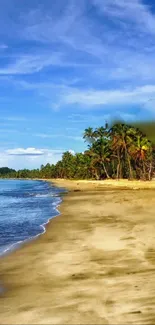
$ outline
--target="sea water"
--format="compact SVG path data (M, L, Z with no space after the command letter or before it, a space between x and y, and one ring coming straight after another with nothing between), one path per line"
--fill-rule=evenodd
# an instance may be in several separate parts
M32 239L41 234L45 232L46 223L47 224L51 218L57 216L59 213L57 208L61 201L61 193L65 191L56 187L50 183L44 181L26 180L0 180L0 255L7 253L16 248L23 242Z

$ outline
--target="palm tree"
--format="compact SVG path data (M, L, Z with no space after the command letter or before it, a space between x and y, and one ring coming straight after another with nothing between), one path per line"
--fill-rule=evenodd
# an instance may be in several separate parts
M138 166L141 171L142 169L142 175L145 179L146 177L146 170L145 165L146 167L146 162L149 161L149 173L148 177L149 179L151 178L152 160L152 145L150 141L147 138L139 129L135 129L135 140L132 144L130 148L130 150L131 154L134 159L136 167L137 168Z
M95 135L94 131L92 127L87 127L89 128L85 129L83 137L83 139L91 145L95 140Z
M117 167L117 178L122 177L122 166L121 161L126 159L128 164L129 170L129 178L133 178L132 168L131 164L131 160L129 152L129 149L133 140L133 136L134 134L133 129L132 127L125 124L115 124L110 130L111 142L112 148L114 152L113 156L116 157L117 157L118 162Z
M104 172L107 178L110 178L108 171L105 164L110 162L110 153L111 153L109 148L108 143L105 139L101 138L99 139L98 139L92 147L93 155L94 165L96 163L100 165L100 168L104 167L103 168Z
M90 146L90 140L89 143L89 147L88 145L89 151L88 149L87 153L92 159L92 161L91 165L95 173L95 176L98 180L102 175L102 168L107 178L110 178L105 163L110 161L109 160L110 154L108 144L107 138L108 140L108 134L106 128L102 127L99 127L94 130L90 128L86 130L85 129L85 134L84 136L86 139L87 142L89 140L88 135L92 137L90 138L93 139ZM98 169L99 173L97 171ZM99 175L100 173L100 177Z
M106 128L101 126L101 127L95 129L94 134L95 138L104 139L107 135L107 129Z

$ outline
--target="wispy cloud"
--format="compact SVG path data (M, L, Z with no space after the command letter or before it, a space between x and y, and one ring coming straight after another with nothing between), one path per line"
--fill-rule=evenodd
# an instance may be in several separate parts
M55 47L55 44L59 44L64 53L69 56L69 60L66 64L70 61L71 64L86 65L92 63L98 63L101 61L103 55L106 54L105 44L103 44L102 39L93 32L93 27L95 27L95 31L97 26L94 25L93 21L90 22L87 15L92 8L92 4L91 1L89 7L87 1L79 1L78 3L75 1L70 1L66 0L65 6L59 3L58 7L53 3L51 3L51 10L41 12L41 10L32 10L26 18L27 23L24 27L22 33L22 37L33 40L42 42L44 45L49 44ZM79 52L83 52L90 56L89 60L83 56L81 61L81 53ZM97 61L93 61L93 58L97 59ZM59 7L59 11L55 9ZM72 51L72 55L70 55Z
M0 68L0 74L3 75L25 74L35 73L40 71L44 68L53 65L60 65L62 64L62 60L59 58L61 57L60 53L54 53L50 55L50 56L46 54L47 55L22 55L18 58L14 60L16 61L12 63L3 68Z
M38 8L34 10L32 8L26 18L23 13L22 19L26 21L25 27L22 33L22 36L28 39L38 40L41 41L46 42L59 40L63 40L64 36L70 32L71 27L75 28L74 27L76 23L81 17L84 13L86 8L86 1L79 0L78 4L73 0L67 0L63 3L58 1L58 3L53 3L55 2L50 3L50 9L44 5L44 8Z
M60 109L75 105L81 109L96 109L96 106L98 106L105 111L105 108L113 107L119 105L142 105L145 109L153 107L155 98L155 84L144 84L146 85L136 87L132 86L120 87L118 88L105 90L104 87L99 89L91 87L91 88L87 87L86 89L81 87L79 88L72 86L64 85L60 84L55 85L52 83L39 84L35 83L36 84L21 83L21 86L25 89L29 89L37 91L40 95L45 97L49 102L52 102L51 107L52 109L55 106ZM87 117L82 116L79 114L75 114L74 119L79 120L80 122L87 119ZM54 137L54 135L45 135L47 136ZM72 119L73 115L72 113Z
M77 104L87 106L105 105L132 104L143 104L147 103L150 99L155 99L155 85L146 85L142 87L137 87L133 89L132 88L126 89L105 90L101 91L97 90L81 90L75 89L74 91L73 87L66 95L65 93L61 100L65 102L68 104Z
M116 19L123 20L127 21L125 22L135 23L138 28L142 31L144 32L155 33L155 17L151 11L151 7L145 4L140 0L105 0L104 1L100 0L93 0L94 5L95 4L102 14L107 15Z
M91 0L88 5L87 0L81 1L68 0L64 3L58 2L57 6L53 1L49 6L41 6L28 10L20 16L20 25L19 32L22 38L28 41L37 41L46 49L43 53L38 55L35 50L31 51L31 55L22 53L20 56L12 58L12 62L0 69L0 74L27 74L40 72L45 68L54 66L63 67L83 67L87 68L87 75L92 76L91 83L96 74L96 79L100 77L103 81L105 78L109 80L123 80L144 79L155 79L154 68L155 63L154 54L154 44L152 41L152 34L155 30L155 17L151 11L149 6L144 5L141 0L133 0L129 1L119 0ZM86 78L82 72L81 77L87 83ZM112 20L110 24L108 23L109 15ZM116 20L113 26L113 19ZM132 24L129 28L129 22ZM146 30L149 35L146 36ZM133 29L133 22L135 24ZM104 19L102 23L101 19Z
M83 141L82 137L80 136L71 135L59 134L53 134L41 133L37 133L32 135L38 137L45 139L48 138L57 138L55 139L59 138L63 138L77 141Z

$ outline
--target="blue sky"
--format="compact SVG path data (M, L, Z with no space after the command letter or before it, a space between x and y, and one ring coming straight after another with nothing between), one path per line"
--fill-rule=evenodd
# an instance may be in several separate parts
M0 166L7 166L15 168L33 168L49 162L54 163L61 158L62 152L69 150L75 152L82 151L86 148L82 138L82 132L87 126L97 127L116 117L129 121L155 118L155 6L152 1L131 0L6 0L1 0L0 17Z

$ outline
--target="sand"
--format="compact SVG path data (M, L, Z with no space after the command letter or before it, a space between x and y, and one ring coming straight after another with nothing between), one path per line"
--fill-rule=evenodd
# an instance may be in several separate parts
M57 180L56 185L69 188L69 194L65 195L60 208L61 215L53 219L47 227L47 232L36 240L26 245L6 257L0 259L0 281L5 290L0 296L0 324L151 324L155 323L155 275L155 182L135 182L125 182L109 184L104 182L70 181Z

